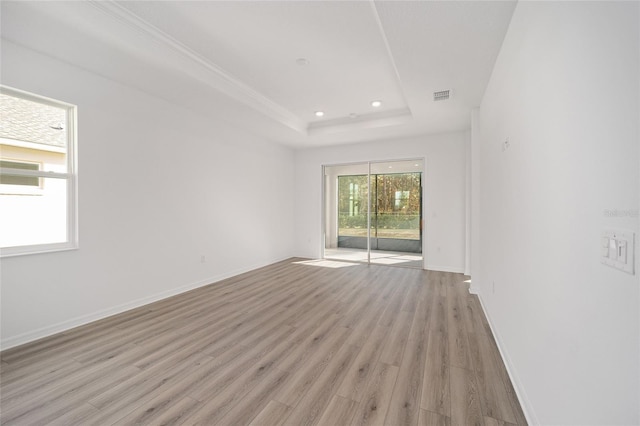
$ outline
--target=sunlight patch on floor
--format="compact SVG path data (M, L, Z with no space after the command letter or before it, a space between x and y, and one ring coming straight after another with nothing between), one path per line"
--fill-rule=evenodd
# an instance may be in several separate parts
M411 267L421 269L423 264L422 256L419 254L373 250L371 252L371 264L387 265ZM325 249L325 258L330 259L357 262L367 262L367 251L359 249L332 248L334 249Z
M303 265L330 268L336 269L337 268L341 268L355 266L358 264L341 261L335 261L323 259L313 260L293 262L295 264L299 264Z

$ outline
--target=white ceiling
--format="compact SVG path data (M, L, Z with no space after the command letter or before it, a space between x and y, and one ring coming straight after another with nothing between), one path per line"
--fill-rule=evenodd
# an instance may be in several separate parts
M515 6L515 1L144 1L22 2L2 1L2 38L59 58L192 109L247 128L274 141L298 147L394 138L469 129L471 109L479 105ZM433 91L451 89L450 100L433 102ZM382 107L372 108L370 101L382 100ZM309 64L298 65L298 58L305 58ZM320 110L326 114L319 119L313 113Z

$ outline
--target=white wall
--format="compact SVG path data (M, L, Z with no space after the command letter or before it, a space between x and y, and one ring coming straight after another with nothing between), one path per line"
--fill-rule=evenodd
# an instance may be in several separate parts
M519 2L480 108L479 121L479 156L473 166L480 167L479 245L473 244L473 285L480 294L531 420L543 424L639 424L639 278L600 264L600 234L606 228L638 230L639 183L639 4L635 2ZM618 210L621 216L607 217L604 210ZM510 148L503 152L500 144L509 137Z
M2 83L11 86L78 105L79 151L79 190L80 250L7 258L1 260L2 343L5 348L171 294L288 257L293 248L293 152L210 118L198 116L185 109L10 43L2 41Z
M424 253L428 269L463 272L465 263L465 145L469 139L469 132L433 135L401 140L385 141L298 150L295 153L295 226L296 254L305 257L320 257L322 245L322 165L327 165L366 161L422 158L426 160L426 175L422 178L425 189L424 209L426 249Z

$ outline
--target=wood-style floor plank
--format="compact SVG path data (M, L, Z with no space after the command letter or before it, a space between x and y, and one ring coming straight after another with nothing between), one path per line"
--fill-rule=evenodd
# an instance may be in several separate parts
M220 422L220 424L225 424L234 425L238 424L245 425L250 423L267 405L270 401L269 400L278 389L280 389L288 377L290 373L276 368L271 375L254 388L243 398L241 402L230 409Z
M251 422L249 425L252 426L258 426L273 425L280 424L288 415L291 409L289 406L278 402L272 399L259 413Z
M451 385L451 420L454 425L482 426L484 425L478 392L479 392L474 372L458 367L450 367Z
M40 424L47 424L66 414L69 410L83 404L87 399L99 394L124 381L129 377L136 374L138 370L132 365L123 369L111 371L107 374L94 375L88 376L77 382L73 380L65 381L63 385L53 390L54 392L38 393L26 401L11 406L6 411L3 407L2 413L3 424L17 424L21 425ZM52 398L49 393L55 393Z
M468 332L465 327L465 312L463 306L463 297L460 296L460 292L455 289L451 288L447 297L447 318L448 336L450 365L462 368L469 370L473 370L469 345L467 337Z
M87 403L83 403L68 411L63 415L52 420L48 422L48 426L67 426L78 425L78 426L86 424L87 420L98 412L96 408Z
M506 422L489 417L485 416L484 419L485 426L513 426L513 424L511 423Z
M319 421L318 422L319 425L327 426L346 425L350 424L350 422L354 415L357 404L355 401L336 395L334 395Z
M401 311L397 313L397 318L389 335L389 339L386 341L381 354L380 361L392 365L399 366L409 337L409 333L411 329L411 325L413 321L413 315L410 313Z
M173 388L184 377L192 377L193 371L198 371L198 380L203 380L209 377L211 370L217 371L218 365L215 360L201 353L192 354L186 357L180 351L172 357L112 388L87 402L99 409L98 413L91 417L91 423L96 425L113 424L165 390ZM200 381L193 381L194 386Z
M344 347L344 343L350 333L349 329L342 327L337 327L324 342L324 351L314 349L320 336L313 337L313 340L302 346L295 348L295 353L297 357L294 362L298 368L293 368L289 366L285 358L282 368L286 371L296 371L295 377L288 381L285 385L275 396L276 400L292 407L297 405L341 348Z
M451 421L450 417L449 417L436 413L422 409L420 410L419 423L418 421L419 426L451 426Z
M511 423L516 421L507 393L506 389L499 374L494 355L489 346L489 342L487 338L484 334L469 333L468 336L472 355L476 372L477 383L480 390L479 397L483 413L485 416Z
M343 345L318 377L309 388L300 401L294 408L288 418L286 419L285 424L300 426L317 424L324 411L343 380L344 376L350 365L357 355L359 348L349 345Z
M514 423L520 425L527 423L524 413L517 397L516 393L501 357L496 343L492 334L487 337L490 344L490 350L494 355L499 376L501 377L514 415L516 420Z
M451 412L451 407L449 383L450 383L448 357L448 345L446 335L440 331L430 330L427 346L427 356L422 387L421 408L425 410L437 413L443 416L449 417Z
M398 374L398 367L393 365L386 364L379 362L374 369L365 389L361 401L356 410L356 414L352 423L353 426L378 425L383 425L388 409L392 393Z
M104 425L210 424L233 425L456 425L522 425L527 424L477 297L469 295L464 275L360 264L327 264L290 259L85 325L0 353L0 424Z
M380 349L387 337L389 330L387 327L377 326L374 331L358 354L351 368L347 371L341 386L338 390L337 394L353 400L357 402L361 401L365 388L367 382L380 355Z
M418 302L410 334L410 338L406 345L395 386L393 391L388 413L385 419L385 424L404 425L416 425L418 421L421 395L421 390L426 359L427 334L424 332L426 328L426 322L420 313L424 314L426 310L426 302Z

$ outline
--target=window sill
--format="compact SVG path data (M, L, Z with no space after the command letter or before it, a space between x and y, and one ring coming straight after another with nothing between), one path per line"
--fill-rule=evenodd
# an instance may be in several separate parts
M22 256L58 252L65 251L78 250L79 248L78 244L74 243L57 243L55 244L47 244L23 246L0 248L0 258L4 258Z

